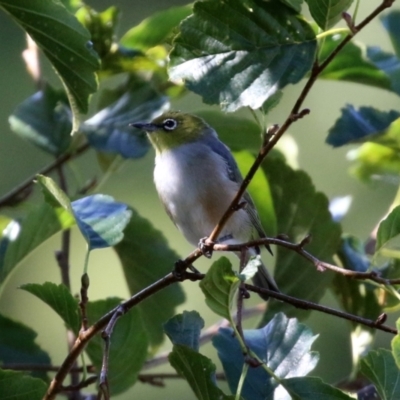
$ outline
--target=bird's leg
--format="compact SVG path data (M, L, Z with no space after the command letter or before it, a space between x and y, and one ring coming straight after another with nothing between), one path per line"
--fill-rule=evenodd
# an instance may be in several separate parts
M213 253L213 247L214 243L208 241L208 237L206 237L201 239L200 240L198 246L203 255L207 258L211 258Z

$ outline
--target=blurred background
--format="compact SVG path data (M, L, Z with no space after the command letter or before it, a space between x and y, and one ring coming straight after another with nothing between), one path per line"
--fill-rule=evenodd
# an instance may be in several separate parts
M351 147L333 149L325 143L327 133L346 103L376 107L382 110L399 109L399 98L392 93L360 85L327 81L319 81L304 104L312 110L310 115L294 124L289 133L297 144L298 166L310 175L318 191L322 191L331 199L338 196L352 195L352 205L343 222L343 230L365 239L386 212L397 190L397 182L375 182L369 185L359 182L348 174L349 161L345 157ZM0 48L3 55L0 60L0 197L52 161L51 157L13 134L9 128L8 119L14 108L36 90L26 70L21 56L26 44L24 34L5 13L0 13ZM60 274L53 255L60 245L60 237L54 237L42 246L13 273L0 293L0 312L30 326L38 332L37 343L50 353L54 365L59 365L67 352L60 343L64 343L65 331L61 320L42 303L31 295L18 289L21 284L32 282L42 283L46 281L60 282ZM164 233L170 245L184 258L192 249L169 220L158 200L152 181L153 155L151 151L140 160L128 160L100 191L132 206ZM313 348L321 352L321 360L315 372L331 383L339 381L349 373L351 355L348 339L349 325L340 319L314 313L305 323L320 335ZM128 292L118 261L112 250L96 250L91 256L89 270L91 281L89 297L93 300L109 296L128 297ZM155 12L174 5L184 5L186 1L170 0L88 0L87 3L99 11L114 5L121 9L119 35ZM165 399L194 398L185 382L168 380L166 389L155 388L139 383L128 392L114 398L118 400L129 399L135 394L138 398L155 399L162 395ZM197 283L188 282L184 284L188 302L178 311L199 309L208 326L218 320L206 307ZM80 234L74 230L72 237L71 259L73 292L78 293L84 258L85 246ZM362 42L391 51L391 44L380 22L376 19L356 39ZM282 124L302 87L301 83L295 87L286 87L282 103L268 115L268 123ZM73 167L88 177L101 175L93 152L73 162ZM203 104L198 96L191 95L173 102L172 108L194 113L211 107ZM358 21L371 11L380 1L361 1ZM378 332L376 346L387 346L391 338ZM53 82L57 82L50 68L44 65L44 74ZM201 260L196 266L204 272L210 264L210 260ZM323 303L335 306L333 298L328 292ZM214 353L211 348L205 347L203 351L208 357ZM249 111L239 111L240 116L251 118ZM256 318L247 325L256 325ZM217 371L222 369L216 359ZM167 341L163 348L171 348ZM167 365L157 370L168 370ZM13 212L5 209L1 213Z

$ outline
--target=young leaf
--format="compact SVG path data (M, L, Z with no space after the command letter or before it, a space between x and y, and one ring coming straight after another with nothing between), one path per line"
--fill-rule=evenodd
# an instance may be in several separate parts
M241 107L249 106L254 109L260 108L265 101L280 89L291 83L298 83L311 68L314 58L316 47L315 34L306 21L282 3L257 0L229 0L224 2L208 1L198 1L194 4L193 15L182 22L179 28L180 32L174 41L169 70L170 78L174 81L184 81L188 89L202 96L204 102L208 104L218 104L226 111L232 112Z
M65 323L67 327L77 334L80 327L80 321L78 304L76 299L72 295L65 285L61 284L57 285L51 282L47 282L43 284L26 284L21 286L20 288L36 296L52 308L62 319Z
M228 320L231 320L230 312L232 305L234 296L236 293L240 283L239 278L234 273L230 262L226 257L222 257L212 264L205 277L200 283L200 287L206 298L207 305L217 314Z
M130 292L133 295L170 272L179 257L168 245L166 240L162 233L153 227L149 221L138 215L136 211L131 209L132 217L125 230L123 240L114 248L119 256ZM137 306L141 313L152 347L161 344L163 337L162 324L175 314L175 308L186 300L180 285L173 285L149 297Z
M199 351L199 341L201 329L204 327L204 321L200 315L197 311L184 311L183 313L175 316L169 320L164 324L164 330L167 335L173 344L185 345L196 351Z
M108 381L111 394L114 395L121 393L126 390L134 384L146 358L148 347L148 337L139 310L135 307L118 320L112 333L108 369ZM123 300L115 298L107 298L109 299L89 302L87 306L87 312L89 324L92 324L105 314L118 305ZM103 353L104 342L98 334L88 344L86 351L88 355L98 371L101 369Z
M312 344L316 338L305 325L298 323L296 319L287 319L282 313L278 313L266 326L261 329L244 331L245 344L280 378L288 378L306 375L314 368L318 361L318 354L310 350ZM237 387L243 366L244 359L240 345L230 328L221 328L218 333L213 339L213 344L216 348L224 369L231 391L236 392ZM272 393L277 389L282 396L282 386L278 390L279 383L268 374L262 367L249 368L242 391L243 398L257 400L275 398Z
M41 349L35 341L37 333L30 328L23 324L15 321L0 314L0 358L1 364L19 364L44 365L48 366L52 364L49 356L45 351ZM47 376L46 372L35 371L31 374L46 381L47 380ZM5 393L0 389L0 394ZM2 385L0 377L0 388Z
M291 241L298 242L302 240L308 235L312 235L312 242L306 245L306 250L316 257L325 261L330 260L337 250L340 241L341 229L339 224L334 222L329 211L329 203L324 194L316 191L308 175L304 171L293 170L280 159L274 158L263 163L262 167L268 179L272 195L278 225L277 232L283 233L289 237ZM281 247L277 247L276 256L276 266L274 278L281 291L289 295L314 302L318 302L324 293L333 276L327 271L322 273L317 271L313 265L295 253ZM301 310L295 310L284 303L271 300L264 321L271 319L277 312L283 311L290 316L295 314L297 318L303 318L310 312Z
M197 399L202 400L213 400L217 399L222 400L232 400L236 397L226 395L216 386L214 378L216 369L211 360L192 349L183 345L175 344L173 350L169 355L169 359L170 363L177 372L180 375L186 379L195 394Z
M89 95L97 90L97 83L95 73L99 67L99 61L97 55L91 48L90 36L87 31L72 14L70 14L60 2L50 1L10 0L0 0L0 6L24 29L43 51L61 78L66 88L74 114L76 109L83 113L87 113Z
M51 154L58 156L62 154L67 150L71 143L71 138L72 123L71 112L64 91L56 90L47 83L43 89L30 97L20 104L9 118L11 128L15 133Z
M31 377L21 372L0 369L0 391L2 400L41 400L45 394L47 389L47 385L43 380Z
M365 358L361 360L361 373L369 379L375 386L381 399L384 400L395 400L400 398L400 372L390 351L385 349L380 349L377 351L371 351Z
M123 231L130 219L131 213L126 204L116 202L111 196L98 194L82 198L71 203L72 208L76 219L77 224L88 244L90 250L98 248L110 247L115 245L123 239Z
M353 0L305 0L309 7L312 16L322 30L325 31L333 26L342 19L342 13L346 11L352 4Z
M377 236L376 246L375 251L378 252L382 247L387 245L390 240L391 240L400 234L400 206L396 206L390 213L380 224L378 229Z

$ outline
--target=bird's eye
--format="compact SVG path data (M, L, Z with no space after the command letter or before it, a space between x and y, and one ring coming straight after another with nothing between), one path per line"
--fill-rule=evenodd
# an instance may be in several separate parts
M163 121L163 129L167 131L171 131L175 129L176 128L178 124L176 120L171 118L169 118Z

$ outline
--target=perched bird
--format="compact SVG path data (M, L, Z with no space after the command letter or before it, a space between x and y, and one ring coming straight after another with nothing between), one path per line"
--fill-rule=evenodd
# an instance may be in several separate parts
M228 147L220 141L215 130L202 119L194 115L170 111L156 118L149 123L139 122L130 125L146 131L156 153L154 175L154 182L160 198L169 216L190 243L197 246L200 240L209 236L237 193L242 180L238 167ZM256 238L265 236L257 211L250 195L246 192L241 200L245 202L244 207L234 212L225 225L218 239L218 243L233 244L240 244ZM278 291L277 285L263 264L253 279L256 285ZM246 262L259 252L259 248L249 248L246 254Z

